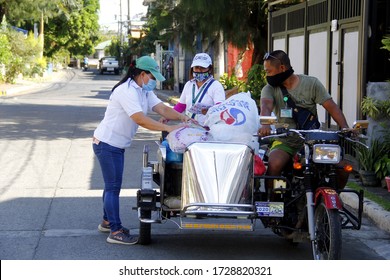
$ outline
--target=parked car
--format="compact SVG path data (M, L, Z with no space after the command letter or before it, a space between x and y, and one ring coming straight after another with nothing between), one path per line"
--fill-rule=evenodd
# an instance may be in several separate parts
M100 74L104 74L104 72L113 72L118 75L119 73L119 64L117 58L112 56L108 56L110 57L103 57L99 60L99 64Z

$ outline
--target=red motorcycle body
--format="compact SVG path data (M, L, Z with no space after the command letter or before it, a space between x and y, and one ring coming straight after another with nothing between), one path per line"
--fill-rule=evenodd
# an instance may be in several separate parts
M315 205L323 198L325 205L327 209L337 209L342 210L342 203L340 198L337 192L333 189L332 189L325 187L316 188L314 200Z

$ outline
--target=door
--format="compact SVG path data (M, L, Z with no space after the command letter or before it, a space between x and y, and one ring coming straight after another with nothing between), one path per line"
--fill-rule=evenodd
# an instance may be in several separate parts
M341 27L339 33L341 37L340 42L339 61L337 62L339 73L338 72L339 104L346 118L349 125L352 126L353 122L358 118L358 106L360 106L358 90L359 75L359 71L358 67L359 63L359 50L360 46L359 41L359 32L358 27L345 28Z

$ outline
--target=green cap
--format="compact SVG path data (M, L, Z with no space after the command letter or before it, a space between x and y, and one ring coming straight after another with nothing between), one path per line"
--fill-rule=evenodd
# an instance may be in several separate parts
M165 81L165 79L160 72L160 69L157 63L152 57L148 56L142 56L136 60L136 68L147 71L151 72L152 75L159 81Z

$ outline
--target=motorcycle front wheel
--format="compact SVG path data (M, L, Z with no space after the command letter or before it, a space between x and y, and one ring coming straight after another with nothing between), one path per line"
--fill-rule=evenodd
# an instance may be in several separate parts
M315 212L315 241L312 243L314 259L319 260L338 260L341 256L342 240L341 225L341 221L338 209L328 209L323 201L317 205Z

